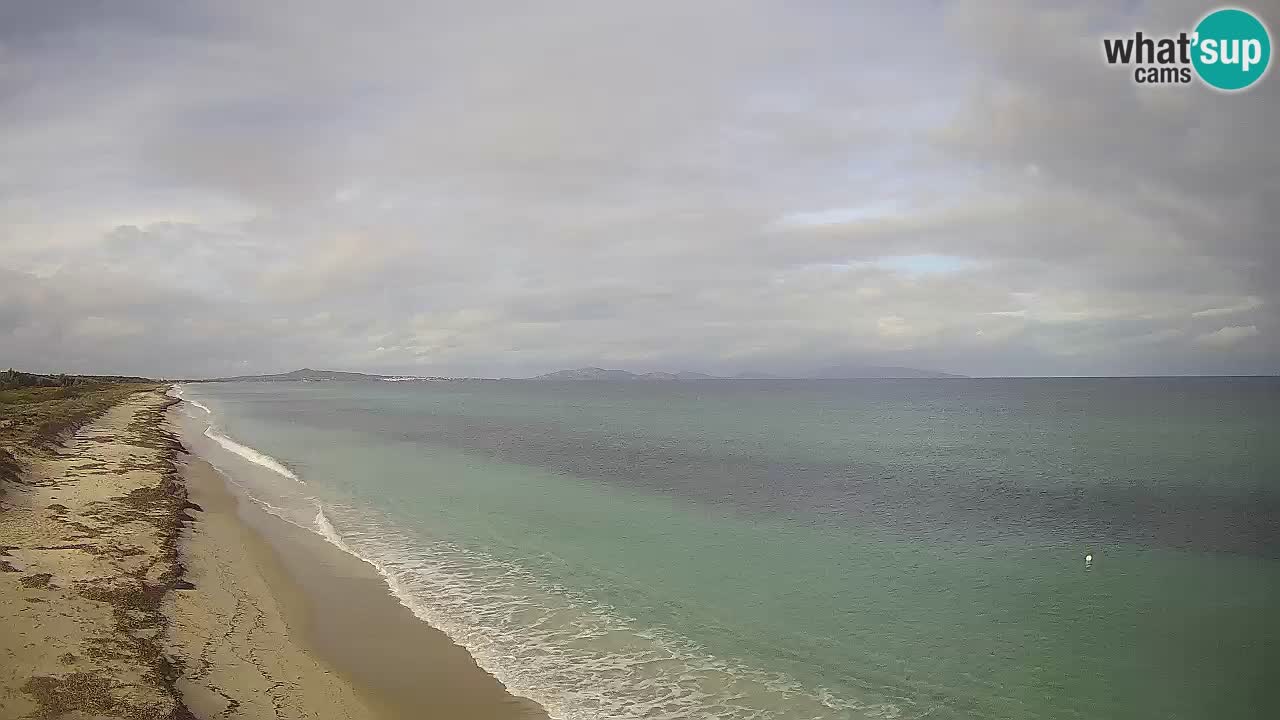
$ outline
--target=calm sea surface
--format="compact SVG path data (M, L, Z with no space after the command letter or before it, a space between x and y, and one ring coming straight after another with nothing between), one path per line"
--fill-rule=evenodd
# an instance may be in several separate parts
M505 382L192 384L184 386L187 444L213 461L262 506L372 562L413 612L450 634L513 691L541 702L558 718L1280 718L1280 379L1027 380L719 381L626 384Z

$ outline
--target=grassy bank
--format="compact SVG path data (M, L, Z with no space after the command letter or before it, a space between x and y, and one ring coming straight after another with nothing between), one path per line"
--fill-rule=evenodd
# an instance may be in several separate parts
M109 408L134 393L159 388L159 384L151 382L106 382L84 381L64 386L27 386L0 390L0 479L16 480L20 467L20 459L23 455L51 447L81 426L99 416Z

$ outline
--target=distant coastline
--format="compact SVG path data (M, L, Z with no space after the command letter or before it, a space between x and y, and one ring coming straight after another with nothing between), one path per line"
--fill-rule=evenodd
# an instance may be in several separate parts
M963 378L968 376L935 371L893 366L832 366L812 373L796 374L778 374L749 371L741 372L731 376L719 376L696 372L657 372L635 373L624 370L587 367L557 371L537 376L530 379L542 381L678 381L701 380L825 380L848 379L924 379Z
M282 373L223 377L199 379L188 379L181 382L319 382L406 381L441 381L453 379L444 377L424 376L384 375L342 371L303 369Z
M965 375L898 366L846 366L827 367L811 373L786 374L746 371L727 376L688 371L654 371L639 373L618 369L607 369L595 366L560 370L525 378L500 378L502 380L626 382L638 381L800 380L875 379L945 379L970 377ZM305 368L282 373L183 380L183 382L445 382L469 380L494 380L499 378L392 375L387 375Z

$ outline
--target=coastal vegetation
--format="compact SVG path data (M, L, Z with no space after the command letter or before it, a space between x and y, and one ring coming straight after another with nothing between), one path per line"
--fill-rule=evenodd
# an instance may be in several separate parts
M20 466L19 458L30 451L54 445L81 426L97 417L109 408L134 393L157 388L160 384L146 378L109 376L44 375L10 370L0 373L0 479L16 479Z

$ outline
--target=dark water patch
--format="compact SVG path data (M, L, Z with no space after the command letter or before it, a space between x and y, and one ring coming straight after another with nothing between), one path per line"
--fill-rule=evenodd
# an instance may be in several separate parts
M316 398L297 393L253 399L251 410L274 421L367 434L373 438L460 449L468 453L639 490L681 497L742 512L805 516L816 522L868 525L922 540L987 542L1012 538L1102 545L1114 543L1280 557L1280 451L1271 439L1280 435L1280 381L1268 378L1156 379L1091 380L975 380L868 382L701 383L648 386L483 384Z

